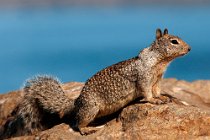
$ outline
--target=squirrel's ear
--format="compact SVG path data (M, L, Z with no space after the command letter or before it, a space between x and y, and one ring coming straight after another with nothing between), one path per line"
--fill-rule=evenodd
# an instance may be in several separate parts
M156 31L156 39L160 39L158 38L162 37L162 33L161 29L158 28Z
M164 35L168 34L168 29L166 27L164 30Z

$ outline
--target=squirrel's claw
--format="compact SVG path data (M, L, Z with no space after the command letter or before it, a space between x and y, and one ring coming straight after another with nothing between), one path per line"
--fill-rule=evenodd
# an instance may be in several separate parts
M81 135L89 135L95 133L97 130L97 128L94 128L90 127L92 128L88 127L83 127L85 128L80 128L79 132L80 132Z
M168 103L172 101L168 96L160 95L162 96L156 97L159 99L164 103Z
M162 104L165 103L161 100L157 98L152 98L146 101L150 102L148 103L155 104L159 104L157 105Z
M146 101L152 104L159 104L157 105L162 104L163 104L171 102L171 99L169 97L161 95L161 96L148 99L144 99L141 101Z

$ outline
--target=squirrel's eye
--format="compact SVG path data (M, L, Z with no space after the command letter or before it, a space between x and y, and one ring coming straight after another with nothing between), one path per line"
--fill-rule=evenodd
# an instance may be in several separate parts
M174 44L179 44L177 40L171 40L171 43Z

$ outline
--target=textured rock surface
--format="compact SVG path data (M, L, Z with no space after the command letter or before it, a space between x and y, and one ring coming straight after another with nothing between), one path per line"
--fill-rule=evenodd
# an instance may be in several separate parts
M78 132L74 132L67 124L61 124L32 136L26 136L14 138L12 139L28 139L26 140L39 139L47 140L60 139L68 140L71 139L147 139L151 140L162 139L200 139L198 140L206 139L210 139L210 81L196 81L191 83L184 81L179 81L175 79L164 79L162 82L162 93L170 95L178 99L173 99L173 102L171 103L160 105L153 105L148 103L136 102L126 107L121 111L107 118L104 118L96 122L93 127L97 127L98 131L96 133L86 136L81 136ZM11 112L21 100L24 94L20 91L17 91L6 94L0 95L0 125L4 124L7 117L9 117ZM72 82L62 85L67 94L68 98L77 98L84 84L81 83Z

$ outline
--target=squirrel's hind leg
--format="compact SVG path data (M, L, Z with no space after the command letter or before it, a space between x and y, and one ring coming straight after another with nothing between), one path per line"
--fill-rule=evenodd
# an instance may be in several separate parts
M99 108L96 106L84 106L79 108L78 112L76 112L76 116L75 117L76 121L76 125L75 126L79 131L81 135L86 135L91 134L97 131L97 129L93 127L87 127L89 123L93 121L97 115L99 111Z

